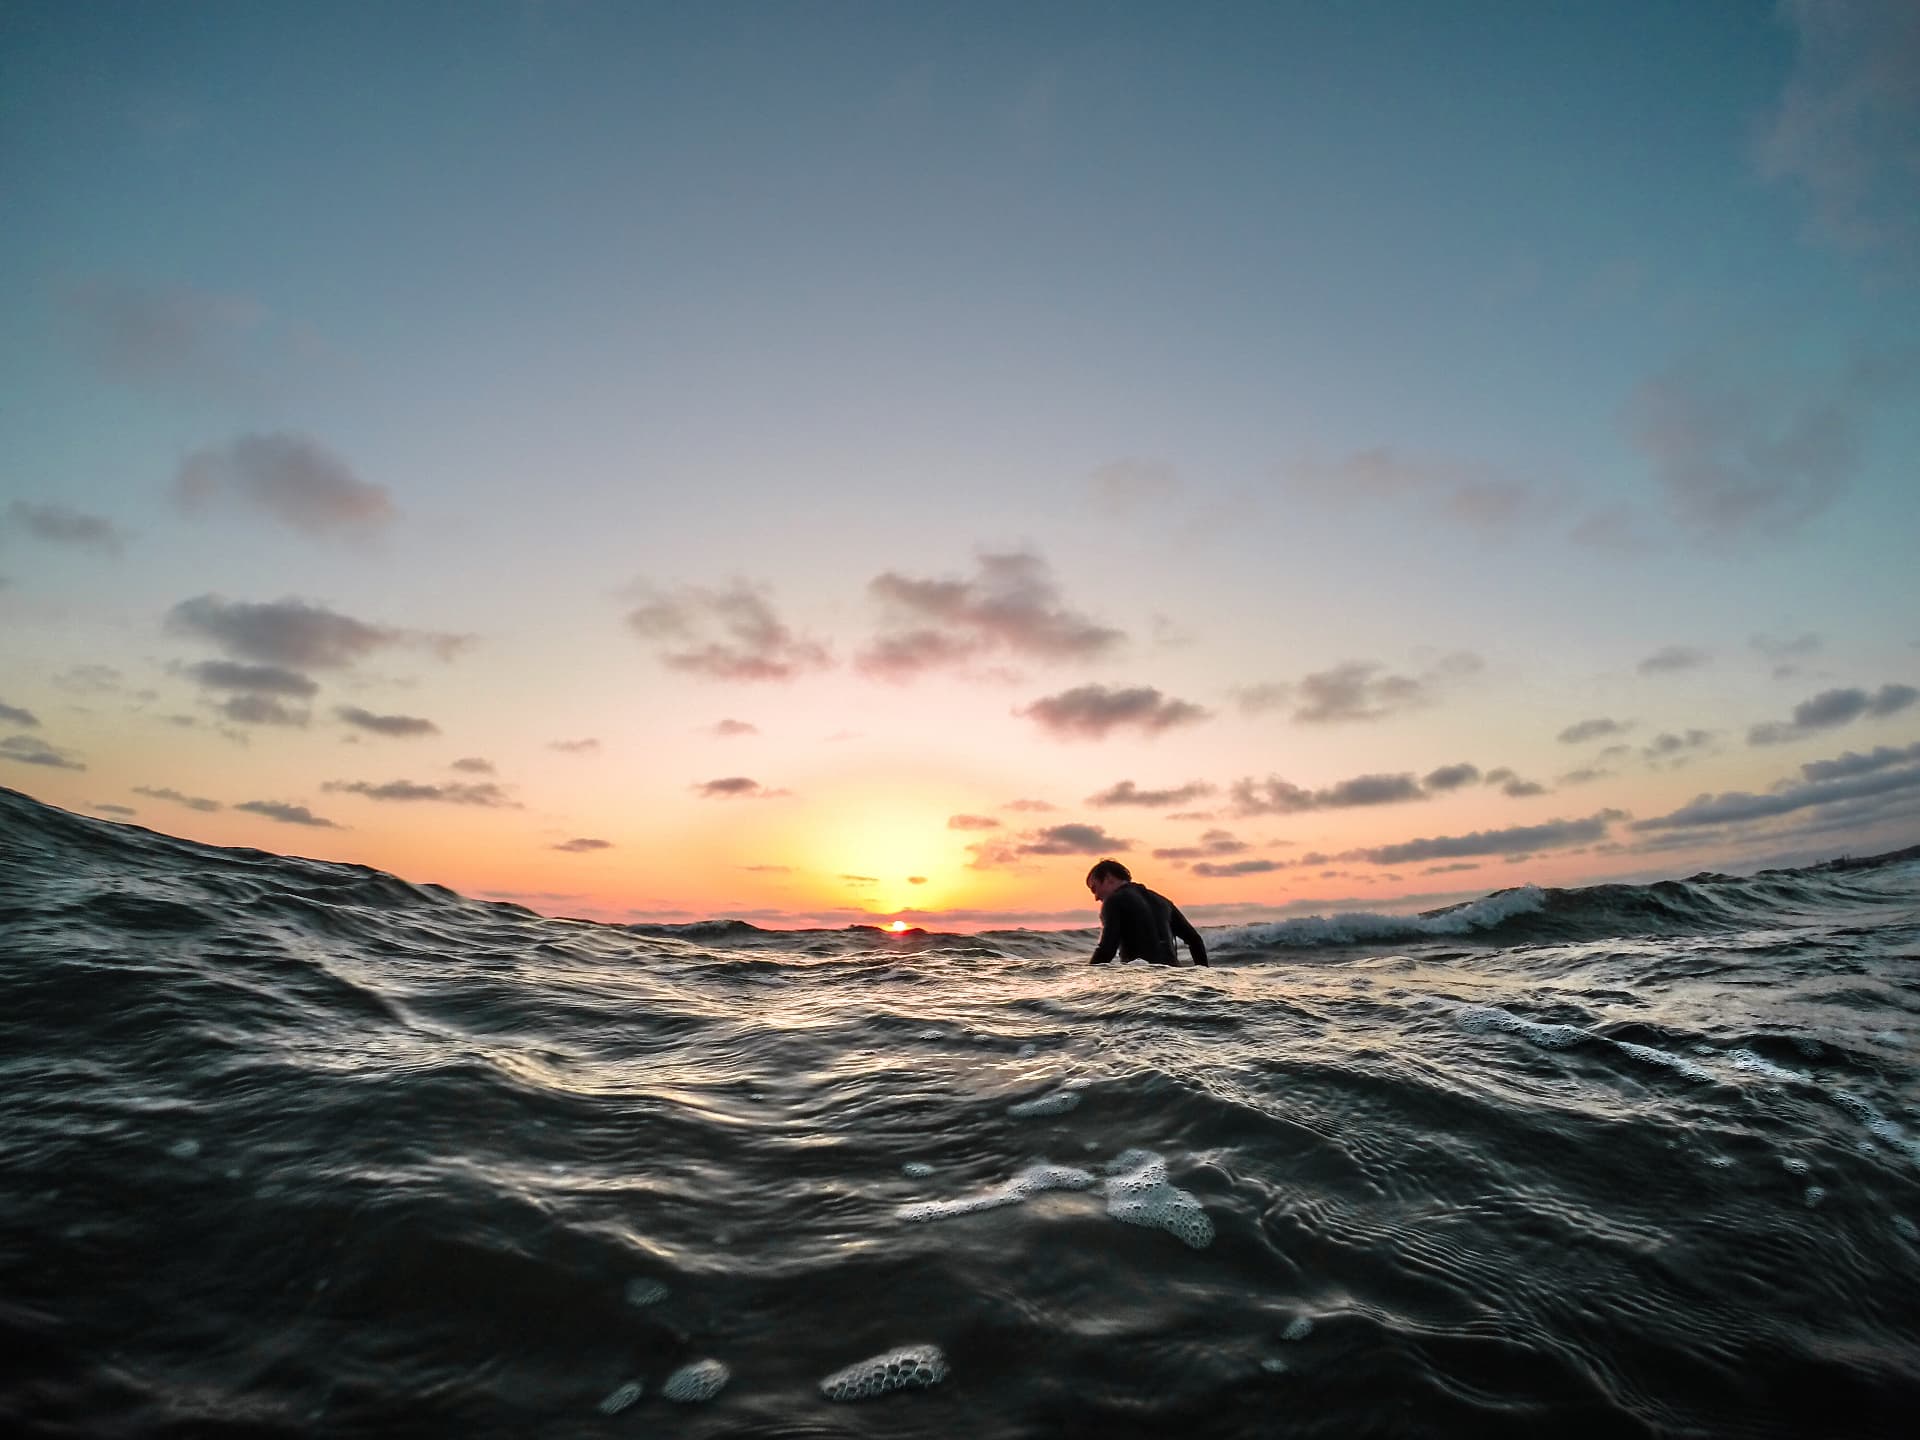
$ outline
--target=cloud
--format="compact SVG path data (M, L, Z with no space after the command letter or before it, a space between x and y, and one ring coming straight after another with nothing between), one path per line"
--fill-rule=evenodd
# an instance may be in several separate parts
M1134 842L1108 835L1102 827L1080 823L1067 823L1046 828L1029 834L1016 847L1018 853L1024 855L1099 855L1130 850Z
M214 708L228 719L240 724L263 726L303 727L309 722L309 712L293 710L268 695L246 693L232 696L218 703Z
M403 738L439 734L439 727L428 719L395 714L389 715L376 714L355 706L341 706L336 708L336 716L348 724L384 736Z
M760 734L758 727L750 723L731 718L724 718L712 726L709 733L721 738Z
M1477 782L1481 777L1481 773L1475 765L1462 762L1437 768L1422 778L1421 785L1428 792L1444 792Z
M0 702L0 722L20 727L37 728L41 723L35 714L27 709Z
M1562 730L1557 737L1560 742L1570 744L1580 743L1593 739L1627 732L1633 728L1635 721L1622 722L1606 717L1597 717L1578 722Z
M489 774L495 773L495 767L490 761L479 757L464 757L451 762L450 768L464 773Z
M908 883L914 885L921 885L928 882L928 877L924 876L912 875L907 877Z
M1131 779L1118 782L1105 790L1087 798L1085 803L1098 807L1121 806L1125 805L1158 808L1182 804L1190 800L1215 793L1217 787L1202 781L1192 781L1178 787L1154 790L1140 790Z
M1674 761L1690 752L1705 748L1711 744L1715 737L1714 732L1693 728L1682 733L1662 732L1641 750L1642 757L1650 762Z
M1503 793L1512 798L1526 798L1548 793L1546 787L1540 783L1509 774L1500 782ZM1490 778L1488 783L1493 783Z
M1420 872L1425 875L1471 871L1482 868L1479 862L1457 862L1430 867Z
M1920 12L1907 0L1782 0L1777 13L1796 35L1796 58L1777 108L1760 139L1755 160L1763 176L1796 189L1810 201L1816 234L1838 249L1854 254L1885 255L1905 263L1920 257L1920 215L1914 201L1914 179L1920 172Z
M1587 784L1606 778L1612 778L1616 772L1599 767L1586 767L1567 772L1559 777L1557 783L1563 786Z
M1006 803L1002 808L1017 812L1050 813L1058 807L1041 799L1021 798Z
M399 780L379 784L363 781L327 781L321 788L326 791L355 794L372 800L391 802L429 802L492 808L521 808L494 782L454 782L442 785Z
M115 555L121 553L125 537L111 521L106 518L77 511L60 504L38 504L16 499L8 507L8 518L12 526L34 538L52 543L94 548Z
M280 666L243 664L238 662L214 660L194 663L185 667L185 672L202 687L308 699L317 692L320 686L308 676Z
M1234 813L1243 816L1295 813L1406 802L1427 798L1411 773L1361 775L1312 792L1272 775L1262 782L1248 777L1235 782L1230 789Z
M1761 634L1752 637L1752 646L1773 663L1773 678L1785 678L1800 672L1798 661L1819 654L1824 646L1820 636L1809 631L1794 637L1777 637Z
M1291 705L1290 719L1297 723L1330 724L1373 721L1435 702L1437 689L1447 682L1479 671L1483 663L1476 655L1455 651L1418 676L1388 673L1374 662L1350 662L1308 675L1296 684L1271 683L1242 688L1235 693L1244 712L1255 713Z
M307 535L367 536L388 524L396 513L387 490L358 478L344 461L313 440L296 434L243 435L225 446L197 451L182 462L175 479L175 499L191 514L230 496Z
M774 798L787 795L788 791L770 789L747 777L734 776L710 780L693 786L695 792L705 798Z
M95 695L117 693L123 688L123 677L118 670L104 664L83 664L70 667L53 678L53 684L71 693Z
M569 853L585 853L613 848L612 842L602 839L582 837L570 839L552 846L553 850Z
M1198 860L1210 857L1243 853L1251 847L1225 830L1214 829L1202 833L1197 845L1156 849L1151 853L1155 859L1174 861Z
M1210 713L1198 705L1164 696L1157 688L1140 686L1113 689L1093 683L1038 700L1016 714L1031 718L1046 732L1059 739L1102 739L1118 728L1136 728L1151 736L1178 725L1197 723L1208 718Z
M1541 522L1561 510L1560 503L1534 486L1502 474L1489 466L1431 457L1405 456L1387 446L1355 451L1334 462L1304 461L1283 468L1291 487L1316 498L1415 506L1430 515L1485 533L1506 533L1518 525Z
M0 757L24 764L85 772L87 766L67 752L34 736L14 735L0 741Z
M236 804L233 809L258 814L282 823L321 828L341 828L335 822L316 816L306 806L272 801L249 801Z
M178 804L192 810L205 813L217 812L223 808L222 803L208 798L187 795L170 788L134 786L133 793Z
M1719 541L1757 536L1777 538L1792 534L1844 493L1862 467L1869 420L1886 401L1905 401L1914 364L1906 356L1862 356L1830 375L1776 380L1764 385L1698 369L1668 373L1645 381L1627 403L1624 420L1631 442L1647 458L1679 524L1702 538Z
M786 681L832 665L830 654L822 644L794 633L776 617L766 598L742 581L720 592L687 586L667 595L652 595L626 615L626 623L637 635L655 643L662 662L670 668L715 679L741 681Z
M851 886L860 887L875 885L879 883L879 877L842 873L837 877L843 882Z
M137 815L137 810L127 806L109 803L96 803L92 808L97 812L114 816L129 817Z
M1233 878L1272 872L1286 867L1282 863L1258 858L1225 863L1199 862L1190 867L1194 875L1210 878Z
M1641 674L1673 673L1701 667L1710 659L1708 653L1697 648L1680 645L1668 645L1640 660L1636 668Z
M1130 508L1139 504L1169 499L1178 494L1181 488L1178 472L1171 463L1161 460L1145 460L1128 458L1115 461L1099 467L1087 478L1096 502Z
M1920 697L1920 690L1904 684L1885 684L1872 694L1858 687L1823 691L1795 707L1791 721L1756 725L1748 731L1749 745L1765 745L1791 742L1817 732L1847 724L1861 718L1884 718L1908 708Z
M1605 838L1610 822L1626 818L1623 811L1608 809L1579 820L1555 820L1535 825L1474 832L1464 835L1421 838L1409 842L1351 851L1336 858L1361 859L1377 865L1385 865L1562 848Z
M870 582L867 590L887 615L886 628L855 661L861 672L884 679L903 682L931 669L953 667L994 653L1047 662L1095 659L1112 652L1124 639L1122 633L1063 607L1045 561L1032 553L981 554L978 576L970 580L924 580L885 571Z
M580 755L597 753L601 747L601 742L596 738L587 737L571 740L558 740L549 742L546 748L561 753Z
M247 345L258 334L267 312L253 301L180 287L160 288L119 281L90 280L69 287L61 300L82 352L97 369L115 381L174 390L232 393L248 371Z
M399 645L423 648L448 661L470 642L472 637L430 632L418 632L370 624L294 598L264 603L229 601L218 595L204 594L178 603L167 613L167 628L208 640L238 658L297 668L344 668L376 650Z
M947 826L948 830L967 831L977 831L1001 828L1002 822L993 817L969 814L955 814L948 817Z
M1920 766L1902 765L1855 770L1829 778L1811 779L1805 784L1784 786L1766 794L1727 791L1718 795L1703 794L1669 814L1634 823L1631 828L1643 832L1744 823L1813 808L1898 792L1920 787Z
M1902 748L1879 747L1864 755L1850 751L1832 760L1809 762L1801 766L1802 775L1810 783L1848 778L1920 759L1920 741Z

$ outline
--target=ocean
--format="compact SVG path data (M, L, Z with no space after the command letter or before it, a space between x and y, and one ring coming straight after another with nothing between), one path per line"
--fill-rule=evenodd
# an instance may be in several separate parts
M774 932L739 923L631 927L553 919L349 865L205 846L0 794L0 1433L76 1437L570 1436L805 1437L1907 1436L1920 1402L1920 850L1793 870L1565 890L1516 888L1425 917L1333 916L1208 930L1215 968L1087 967L1094 931L891 935L868 929Z

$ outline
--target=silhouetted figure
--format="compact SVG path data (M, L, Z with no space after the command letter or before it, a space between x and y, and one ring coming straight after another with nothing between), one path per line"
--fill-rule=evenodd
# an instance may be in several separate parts
M1102 934L1089 963L1096 965L1107 963L1118 955L1121 960L1143 960L1168 966L1178 964L1173 942L1176 935L1186 944L1195 965L1208 966L1205 942L1176 906L1165 897L1132 880L1128 867L1113 859L1103 859L1094 865L1085 879L1089 889L1101 908Z

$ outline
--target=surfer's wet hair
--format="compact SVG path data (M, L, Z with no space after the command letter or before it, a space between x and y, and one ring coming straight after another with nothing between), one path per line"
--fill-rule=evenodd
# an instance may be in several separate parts
M1092 866L1086 877L1086 884L1091 885L1101 878L1112 877L1124 882L1131 882L1130 872L1124 864L1109 857L1099 861Z

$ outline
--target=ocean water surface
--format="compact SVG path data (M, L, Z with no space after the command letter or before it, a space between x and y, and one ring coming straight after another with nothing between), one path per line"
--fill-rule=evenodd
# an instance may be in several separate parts
M1094 933L768 932L738 923L632 928L550 919L355 867L196 844L0 795L0 1431L32 1436L1102 1436L1760 1436L1912 1434L1920 1394L1920 851L1798 870L1573 890L1512 889L1431 917L1344 916L1210 930L1212 970L1085 965Z

